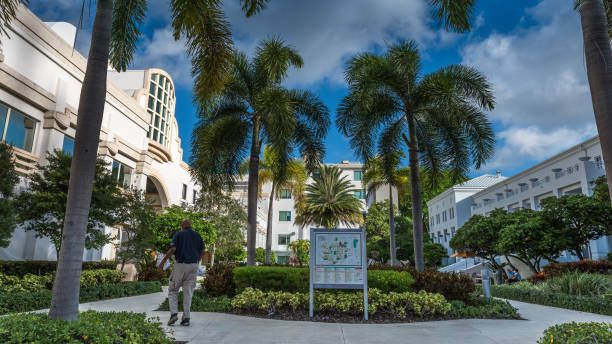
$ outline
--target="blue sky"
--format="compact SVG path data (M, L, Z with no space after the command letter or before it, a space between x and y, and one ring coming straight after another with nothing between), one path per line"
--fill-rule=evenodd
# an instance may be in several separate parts
M572 10L573 0L477 0L473 30L466 34L448 33L440 29L432 19L426 0L271 0L269 7L257 16L247 19L241 14L238 0L226 0L224 6L230 22L237 48L251 54L258 41L270 35L279 35L300 52L306 62L302 69L292 71L286 83L290 87L309 89L317 94L327 104L333 117L338 102L346 92L342 74L345 63L354 54L365 51L380 51L385 43L401 39L417 41L422 51L423 72L427 73L450 64L461 63L480 69L493 85L498 106L489 115L496 131L497 147L495 156L479 171L472 171L472 175L491 173L498 169L509 176L596 134L583 55L579 16ZM177 103L176 114L186 159L190 153L190 139L195 119L191 98L190 62L185 55L183 42L175 42L171 36L168 0L150 0L148 17L143 29L145 36L140 43L133 65L135 69L157 67L170 72L177 86ZM45 21L66 21L78 25L82 0L30 0L30 9ZM326 162L357 160L346 139L332 126L328 133ZM87 11L75 47L86 56L89 45L91 18Z

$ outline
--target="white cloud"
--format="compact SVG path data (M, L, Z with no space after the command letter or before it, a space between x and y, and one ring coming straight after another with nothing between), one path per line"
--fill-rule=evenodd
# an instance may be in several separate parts
M140 43L142 47L134 56L133 68L160 68L168 72L171 76L175 84L179 84L187 88L191 88L191 63L186 51L184 40L175 41L170 27L166 27L154 31L151 39L146 39Z

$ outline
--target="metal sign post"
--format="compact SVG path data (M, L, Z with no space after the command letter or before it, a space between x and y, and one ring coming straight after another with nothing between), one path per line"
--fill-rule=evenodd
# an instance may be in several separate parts
M364 229L320 229L310 228L310 272L309 287L310 291L309 308L309 316L314 317L314 289L363 289L364 301L364 319L368 321L368 295L366 241Z

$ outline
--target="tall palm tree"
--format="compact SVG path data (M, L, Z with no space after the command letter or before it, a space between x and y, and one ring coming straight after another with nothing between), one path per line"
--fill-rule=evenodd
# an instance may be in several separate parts
M141 35L139 27L144 21L148 0L97 0L90 49L79 101L77 126L66 210L65 225L49 316L54 319L75 320L78 316L79 285L87 222L91 199L96 158L105 103L108 62L119 71L125 71L132 61L137 42ZM232 57L232 43L229 24L220 8L220 1L195 0L170 0L172 22L175 39L186 38L187 52L191 56L194 81L194 99L198 105L205 104L222 87L227 75L227 66ZM264 8L269 0L241 0L246 16L251 16ZM9 0L2 4L16 2Z
M574 7L580 12L583 37L585 58L593 108L601 146L603 158L607 175L608 184L612 202L612 173L608 172L612 170L612 51L610 42L612 38L612 0L577 0Z
M283 190L289 190L295 201L296 208L300 203L300 194L305 186L307 177L307 173L305 168L301 161L294 159L290 160L285 168L285 172L280 171L279 159L278 154L274 151L272 147L266 146L263 150L263 157L260 164L259 183L259 190L262 190L263 186L268 183L272 183L269 201L268 216L266 234L266 254L265 263L270 263L272 240L273 208L274 200L278 200L281 196Z
M335 228L341 224L347 226L362 223L362 204L360 200L356 198L354 193L358 189L354 189L351 183L346 176L342 176L342 172L338 167L323 165L313 176L313 182L306 187L306 201L304 211L296 216L295 223L302 226L309 225L315 225L330 229Z
M421 75L420 58L416 43L401 41L391 46L382 54L363 53L351 58L345 73L350 92L339 105L336 125L348 137L357 154L367 161L373 156L376 145L386 175L392 175L396 164L396 152L408 149L410 172L413 227L416 269L424 269L423 242L422 195L420 173L420 162L434 177L443 169L449 169L456 178L465 174L473 164L477 169L492 155L494 147L494 134L490 123L482 111L493 109L494 101L490 86L485 77L473 68L460 65L452 65L426 75Z
M363 182L369 193L372 189L375 193L378 188L386 186L389 188L390 201L389 204L389 217L390 239L390 255L391 265L397 265L397 261L395 231L395 214L393 200L393 188L396 187L399 203L400 189L404 190L409 180L408 176L399 172L401 172L398 167L402 153L398 151L396 162L391 174L387 174L383 166L382 160L378 158L372 158L366 162L363 177Z
M251 60L244 53L238 52L234 53L231 75L223 92L216 103L204 109L194 130L192 139L193 147L191 163L196 176L205 187L233 187L242 161L249 155L247 249L247 265L255 265L255 249L259 168L261 149L264 144L272 147L278 156L279 179L283 180L291 154L297 147L308 170L313 170L318 167L324 154L323 140L330 122L328 109L316 96L306 91L288 90L281 85L290 67L301 67L303 63L302 59L294 49L276 37L262 41L258 46L254 56Z

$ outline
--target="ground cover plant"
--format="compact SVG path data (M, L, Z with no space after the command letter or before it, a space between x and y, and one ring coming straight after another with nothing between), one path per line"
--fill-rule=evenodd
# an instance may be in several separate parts
M55 272L57 268L57 261L6 261L0 260L0 274L23 277L27 274L39 275L43 275ZM109 269L115 269L118 264L116 261L110 260L103 260L99 262L91 261L93 262L83 262L82 268L84 272L86 270Z
M612 343L612 324L608 323L586 322L571 322L557 325L550 327L544 331L543 336L539 339L538 344L567 344L608 343Z
M88 343L111 344L117 343L148 344L161 344L172 343L173 339L165 334L158 320L148 319L144 313L119 312L102 312L88 311L80 314L78 320L70 322L50 319L46 314L19 314L0 317L0 342L10 344L35 343L39 344L54 343Z
M161 284L158 282L125 282L127 283L109 284L105 284L91 287L81 288L79 300L80 303L137 295L159 292L161 292ZM52 290L43 290L41 291L13 293L0 293L0 315L10 313L15 313L24 312L49 308L51 301Z
M54 278L53 274L37 275L31 274L27 274L22 277L0 274L0 292L7 293L11 293L47 290L51 290L53 284ZM107 284L114 284L119 283L125 278L126 273L118 270L102 269L97 270L86 270L82 272L80 284L82 288Z

